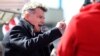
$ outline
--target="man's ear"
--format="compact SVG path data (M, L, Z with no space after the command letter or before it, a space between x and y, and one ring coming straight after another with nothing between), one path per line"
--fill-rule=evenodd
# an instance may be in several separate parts
M29 12L25 11L24 14L24 18L27 19L28 19L29 15Z

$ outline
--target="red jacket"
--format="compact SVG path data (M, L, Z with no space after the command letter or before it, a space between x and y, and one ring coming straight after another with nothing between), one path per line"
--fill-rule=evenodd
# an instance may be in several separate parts
M62 37L57 49L57 56L100 56L100 3L96 3L88 5L86 7L82 8L79 14L73 17L71 21L65 31L63 36Z

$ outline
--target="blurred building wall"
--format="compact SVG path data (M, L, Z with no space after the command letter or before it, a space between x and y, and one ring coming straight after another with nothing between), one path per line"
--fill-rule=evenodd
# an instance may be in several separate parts
M62 0L62 6L64 13L64 17L66 21L67 25L72 17L73 16L78 13L84 2L84 0Z
M63 20L63 10L62 9L58 9L50 8L49 8L47 13L46 11L45 17L47 18L45 19L47 24L55 24L59 21Z
M0 9L21 9L24 4L29 1L31 0L0 0Z

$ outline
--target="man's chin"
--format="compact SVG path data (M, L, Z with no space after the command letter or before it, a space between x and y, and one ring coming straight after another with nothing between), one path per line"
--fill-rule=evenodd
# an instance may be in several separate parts
M35 33L36 32L40 32L41 30L42 25L38 25L38 26L34 28Z
M38 29L34 29L35 32L40 32L42 30Z

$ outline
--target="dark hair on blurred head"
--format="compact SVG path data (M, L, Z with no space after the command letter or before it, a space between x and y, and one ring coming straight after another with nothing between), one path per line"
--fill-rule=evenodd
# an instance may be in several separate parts
M83 6L85 6L92 3L91 2L90 0L84 0L84 2Z

